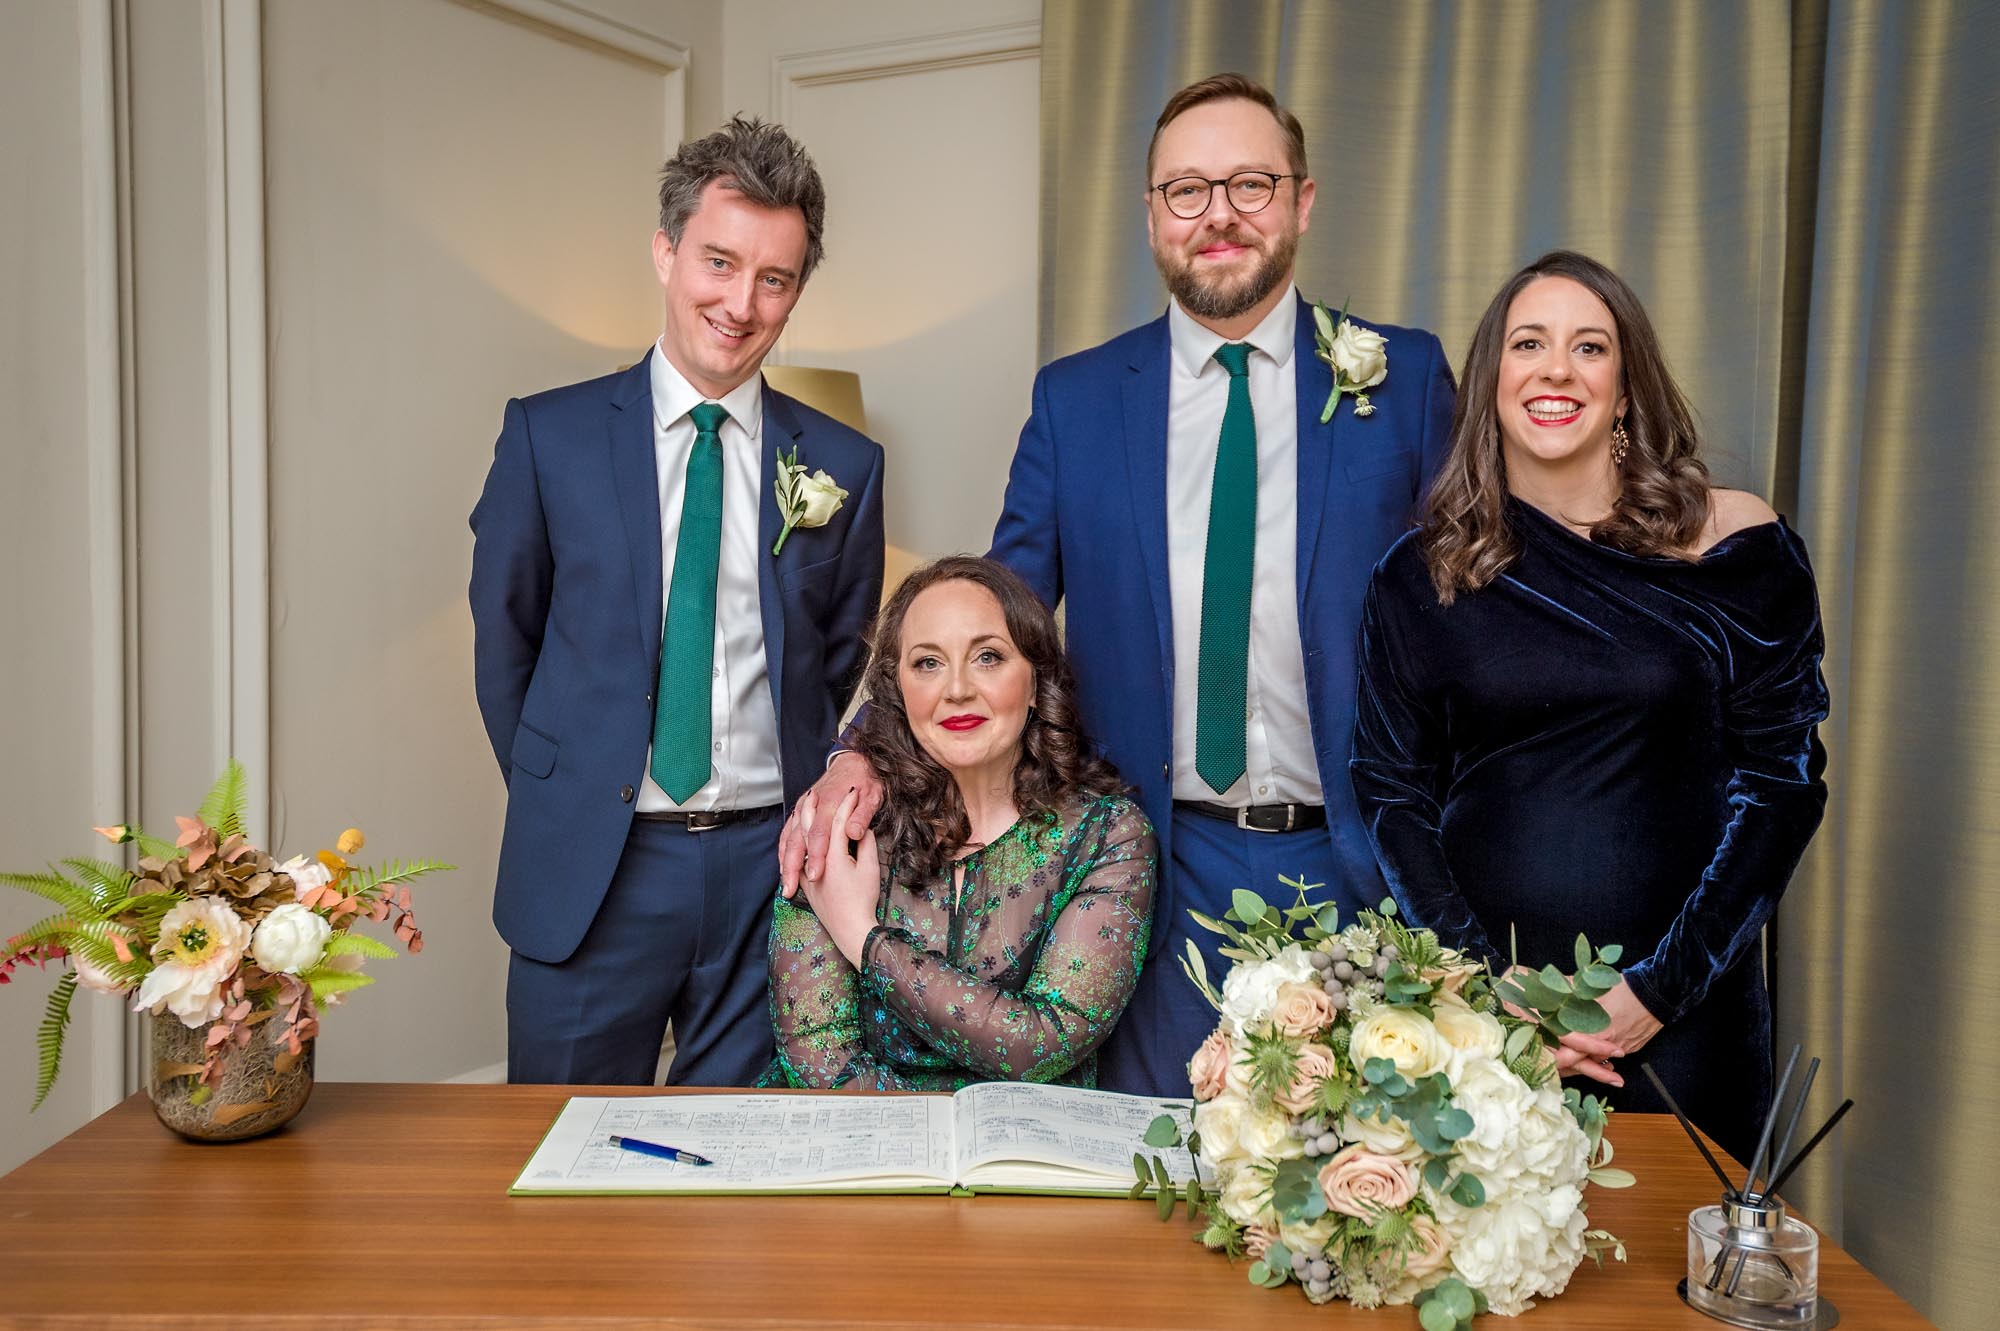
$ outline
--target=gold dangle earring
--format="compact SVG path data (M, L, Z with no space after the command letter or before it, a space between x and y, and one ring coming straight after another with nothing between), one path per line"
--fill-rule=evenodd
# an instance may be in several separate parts
M1625 428L1623 416L1614 423L1614 428L1611 434L1611 458L1615 467L1622 467L1630 448L1630 437Z

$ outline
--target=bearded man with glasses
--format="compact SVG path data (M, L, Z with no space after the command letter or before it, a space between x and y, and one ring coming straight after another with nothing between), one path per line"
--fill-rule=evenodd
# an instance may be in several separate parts
M1172 300L1163 317L1040 371L990 554L1017 570L1051 606L1067 597L1067 638L1084 726L1137 791L1159 839L1161 870L1149 956L1125 1016L1100 1052L1100 1086L1139 1094L1186 1095L1186 1063L1215 1023L1212 1011L1179 970L1189 940L1203 948L1211 978L1227 972L1213 936L1190 923L1189 909L1220 917L1238 887L1278 899L1280 874L1323 885L1347 915L1386 896L1347 775L1354 716L1357 630L1369 571L1409 523L1447 444L1455 396L1444 351L1430 332L1355 321L1364 381L1386 355L1386 377L1320 419L1336 381L1316 353L1312 310L1292 286L1296 251L1315 202L1300 122L1263 87L1238 74L1220 74L1181 89L1159 114L1146 164L1146 232ZM832 811L852 789L862 796L845 834L858 839L879 800L879 785L858 755L841 754L802 805ZM780 845L787 887L823 867L828 820L795 812Z

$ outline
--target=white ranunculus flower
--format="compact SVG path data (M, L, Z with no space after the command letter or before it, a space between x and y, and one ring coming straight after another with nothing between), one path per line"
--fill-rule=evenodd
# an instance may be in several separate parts
M1197 1104L1193 1110L1192 1125L1201 1140L1200 1156L1212 1166L1218 1167L1247 1157L1247 1151L1240 1139L1248 1110L1247 1099L1227 1089L1223 1094L1209 1101Z
M191 1029L219 1018L223 1007L221 991L236 971L252 931L225 900L213 897L197 897L174 905L161 920L159 939L151 950L159 963L145 978L134 1001L134 1010L171 1010Z
M1348 386L1364 390L1382 383L1387 374L1386 339L1379 333L1344 319L1339 322L1331 343L1329 358Z
M1259 962L1238 962L1225 978L1222 993L1222 1020L1239 1039L1250 1030L1263 1028L1270 1020L1280 987L1288 983L1299 983L1317 977L1305 950L1295 944L1286 948L1275 958Z
M310 967L319 960L332 931L330 922L315 912L295 902L278 905L256 927L250 950L260 966L267 972L296 974Z
M1412 1008L1384 1004L1376 1007L1353 1028L1349 1048L1349 1057L1356 1071L1364 1070L1368 1061L1379 1058L1391 1059L1405 1077L1415 1081L1445 1068L1451 1048L1441 1037L1431 1021Z
M299 855L277 866L276 871L290 877L295 887L295 897L303 897L309 892L327 885L332 879L331 871L318 860Z

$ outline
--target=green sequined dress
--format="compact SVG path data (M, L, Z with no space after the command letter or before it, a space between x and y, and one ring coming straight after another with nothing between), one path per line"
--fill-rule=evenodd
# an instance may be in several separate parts
M963 860L963 885L955 906L950 872L925 881L903 883L889 864L860 970L848 963L803 900L776 903L770 953L770 990L777 1056L767 1084L822 1088L952 1090L972 1082L999 1080L1095 1085L1097 1050L1128 1003L1145 956L1157 870L1157 842L1141 809L1124 797L1079 797L1053 815L1027 816Z

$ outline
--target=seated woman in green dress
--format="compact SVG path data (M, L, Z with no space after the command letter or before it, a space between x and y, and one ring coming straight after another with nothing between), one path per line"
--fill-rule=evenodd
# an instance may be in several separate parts
M1145 956L1157 870L1157 845L1149 822L1076 726L1073 679L1052 614L1014 573L991 560L955 555L920 568L899 587L878 616L866 681L871 701L848 738L885 784L885 800L875 827L851 850L836 841L823 876L776 905L770 954L770 995L778 1060L769 1081L798 1087L950 1090L975 1081L1015 1080L1095 1085L1096 1051L1128 1003ZM848 819L853 809L819 810L802 802L802 819Z

